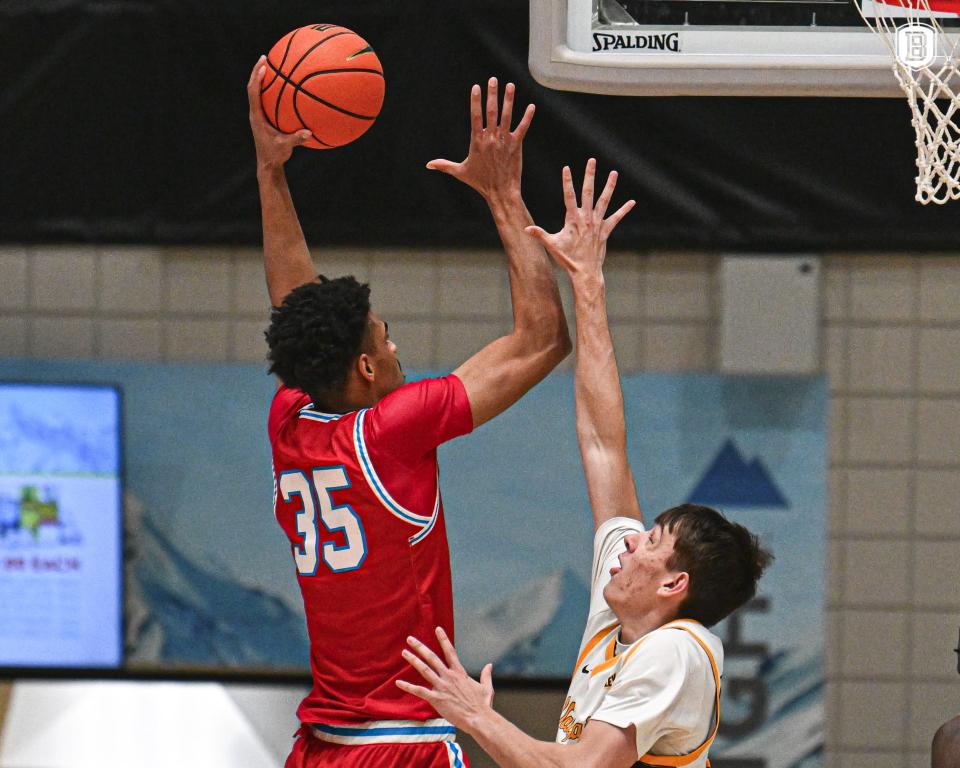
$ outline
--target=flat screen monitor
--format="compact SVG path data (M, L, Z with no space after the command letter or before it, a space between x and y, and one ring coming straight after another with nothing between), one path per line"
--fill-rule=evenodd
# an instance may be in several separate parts
M71 668L116 668L122 664L122 571L121 434L120 393L115 387L0 382L0 667L46 669Z

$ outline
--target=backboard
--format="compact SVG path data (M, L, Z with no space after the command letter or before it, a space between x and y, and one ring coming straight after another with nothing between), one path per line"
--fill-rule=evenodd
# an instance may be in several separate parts
M865 26L853 0L531 0L530 69L537 82L552 88L598 93L633 95L853 96L867 97L904 95L892 71L891 51L883 39ZM941 21L946 27L957 24L957 16L949 15ZM868 14L872 0L860 0Z

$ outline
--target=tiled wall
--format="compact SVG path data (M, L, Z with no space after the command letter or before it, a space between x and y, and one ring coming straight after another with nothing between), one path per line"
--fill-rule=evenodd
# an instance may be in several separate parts
M825 258L823 311L824 365L831 381L831 437L827 638L828 658L828 764L833 768L918 768L929 765L929 742L937 726L960 710L960 685L953 651L960 617L960 257L836 256ZM0 356L239 361L262 361L267 299L257 250L112 247L28 248L0 247ZM315 254L319 268L331 275L349 273L372 283L375 309L388 320L403 362L410 367L452 368L510 324L509 291L500 252L331 251ZM715 259L699 255L643 255L621 252L608 257L608 301L614 337L622 370L708 370L715 367L719 304ZM557 694L503 693L508 710L514 697L526 713L543 709L541 737L551 738ZM487 765L474 750L476 768ZM531 708L530 696L543 704Z

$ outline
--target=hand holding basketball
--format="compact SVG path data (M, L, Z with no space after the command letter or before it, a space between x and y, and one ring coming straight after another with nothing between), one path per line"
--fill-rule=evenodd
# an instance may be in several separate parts
M294 148L303 144L310 138L311 133L308 129L289 134L282 133L274 128L267 122L261 106L260 89L266 70L266 56L260 56L252 71L247 86L247 91L249 106L249 118L256 148L258 165L266 167L284 165L290 157Z
M339 147L356 140L372 126L381 109L385 90L382 66L372 47L353 31L334 24L314 24L293 30L278 41L270 50L265 61L266 71L261 81L259 96L267 122L278 131L288 133L310 130L310 137L301 145L316 149Z
M498 119L498 83L496 78L489 78L487 90L485 127L481 107L481 87L475 84L471 90L471 134L468 155L465 160L459 163L444 159L436 159L429 162L426 168L446 173L460 180L477 191L488 201L493 197L514 194L519 195L522 170L522 143L532 121L535 107L529 104L515 130L511 131L515 87L512 82L506 85L502 108Z

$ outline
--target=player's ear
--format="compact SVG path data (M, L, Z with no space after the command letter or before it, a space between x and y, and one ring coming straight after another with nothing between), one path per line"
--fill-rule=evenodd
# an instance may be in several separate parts
M689 586L689 574L685 571L669 573L665 580L662 582L658 591L664 597L684 594Z
M375 374L373 366L369 356L365 353L361 353L358 357L356 363L357 371L364 381L373 382L375 378Z

